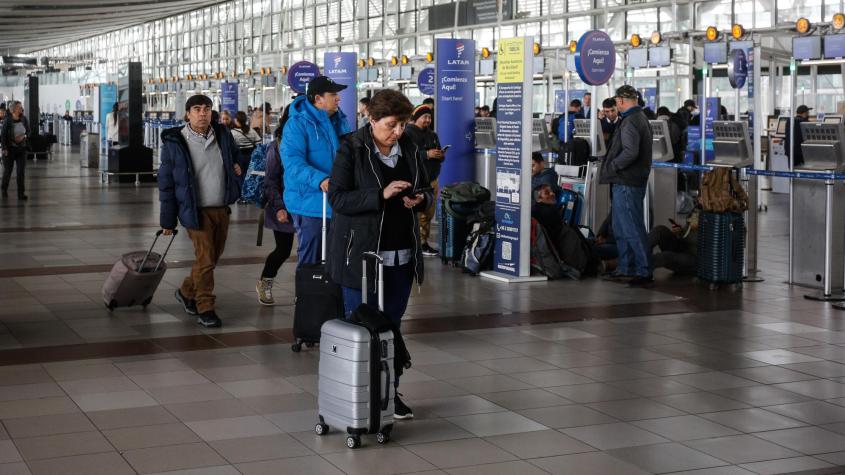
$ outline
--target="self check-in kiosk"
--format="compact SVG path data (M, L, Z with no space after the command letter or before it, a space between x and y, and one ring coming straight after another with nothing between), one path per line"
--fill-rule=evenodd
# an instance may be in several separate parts
M496 141L496 118L475 118L475 136L476 158L475 171L476 181L489 190L496 190L496 156L495 151L497 146Z
M611 202L610 197L610 185L600 184L601 160L591 160L586 167L584 194L586 202L585 222L583 223L593 229L598 229L609 214ZM590 129L590 119L574 119L574 125L575 129L572 137L586 140L590 145L592 150L596 151L594 158L601 159L607 154L606 145L600 127L596 132L595 136L591 138Z
M713 140L714 158L710 163L711 165L724 167L743 168L753 165L753 154L747 122L729 121L713 121Z
M545 119L541 118L535 118L532 122L532 152L548 152L550 149L549 137Z
M648 197L650 202L649 208L651 213L653 225L666 225L671 220L678 221L676 207L677 183L677 168L658 167L653 169L650 176ZM674 157L668 122L663 120L650 120L652 135L652 162L665 162L672 161Z
M824 300L845 300L842 290L845 253L845 185L842 181L794 178L792 183L794 206L798 212L794 213L792 224L793 283L822 289L820 293L806 296L811 299ZM845 167L845 142L845 126L840 123L806 123L800 123L804 141L801 145L805 163L793 167L798 172L841 172Z

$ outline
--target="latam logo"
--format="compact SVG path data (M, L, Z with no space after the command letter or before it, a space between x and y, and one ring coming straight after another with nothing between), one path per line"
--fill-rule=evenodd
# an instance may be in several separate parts
M334 67L337 68L338 68L342 60L342 57L340 56L335 56L333 61L334 63Z
M457 42L456 44L456 48L457 58L461 58L463 53L465 49L465 45L461 42Z

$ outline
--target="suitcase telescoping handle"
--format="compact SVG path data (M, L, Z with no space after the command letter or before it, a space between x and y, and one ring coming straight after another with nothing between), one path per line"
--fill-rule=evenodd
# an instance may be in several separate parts
M327 192L323 192L322 201L322 214L321 245L321 262L324 266L326 264L327 244Z
M365 252L363 255L362 291L362 302L366 304L368 299L367 270L367 262L368 258L373 259L377 262L377 292L378 306L379 310L384 311L384 282L383 278L384 272L384 260L380 255L374 252Z
M151 254L159 237L163 234L163 230L158 230L155 235L155 239L146 254L144 258L139 265L137 271L140 273ZM168 252L175 238L178 233L178 229L174 229L169 242L164 252L161 256L153 271L154 272L158 271Z

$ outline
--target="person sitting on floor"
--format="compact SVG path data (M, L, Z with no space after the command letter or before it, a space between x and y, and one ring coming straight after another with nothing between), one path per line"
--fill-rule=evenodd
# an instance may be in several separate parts
M654 254L653 259L654 268L666 268L677 274L688 275L695 275L697 266L697 238L699 219L699 209L696 209L688 216L686 226L682 228L677 223L671 222L671 228L661 225L654 227L648 235L648 244L653 251L655 247L660 247L660 252Z

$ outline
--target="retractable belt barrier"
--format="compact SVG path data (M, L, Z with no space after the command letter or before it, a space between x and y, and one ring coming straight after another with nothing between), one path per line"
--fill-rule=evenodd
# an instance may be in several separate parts
M740 169L745 171L749 175L765 176L787 178L811 179L826 180L845 180L845 173L806 172L799 172L777 171L753 169L749 167ZM707 166L667 162L652 162L652 168L674 168L682 170L708 172L717 166Z

